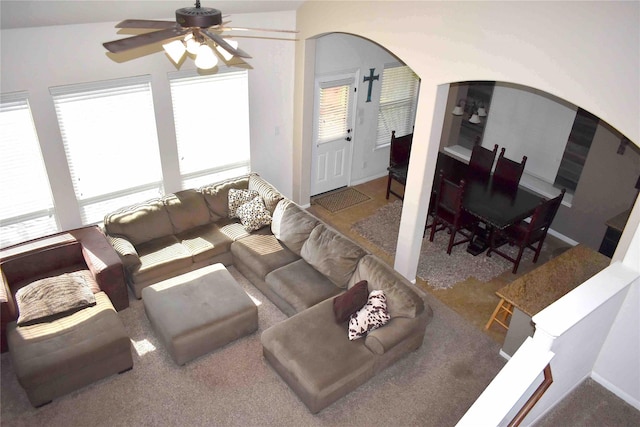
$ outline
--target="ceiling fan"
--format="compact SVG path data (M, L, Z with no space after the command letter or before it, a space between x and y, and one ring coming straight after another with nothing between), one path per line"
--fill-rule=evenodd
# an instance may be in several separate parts
M130 29L149 29L154 31L130 37L103 43L104 48L113 53L118 53L144 46L164 41L163 47L171 59L177 64L181 61L186 52L196 55L195 63L198 68L209 69L217 65L218 59L208 43L212 42L218 54L228 61L233 57L252 58L249 54L239 48L237 41L225 39L222 34L229 31L248 31L298 33L293 30L284 30L249 28L227 27L230 21L224 22L221 11L213 8L201 7L200 0L196 0L195 7L180 8L175 11L176 21L169 21L130 19L125 20L117 24L115 28Z

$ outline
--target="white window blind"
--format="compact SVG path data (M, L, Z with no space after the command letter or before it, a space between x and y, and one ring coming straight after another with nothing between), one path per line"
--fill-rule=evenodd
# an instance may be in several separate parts
M55 215L52 195L30 109L26 91L8 94L2 94L0 98L0 166L0 206L0 248L60 231Z
M162 176L158 146L158 142L149 75L129 78L50 88L53 97L75 193L79 204L83 225L101 222L106 214L123 206L162 195Z
M173 73L169 76L176 133L182 188L194 188L224 179L248 173L250 169L250 140L248 90L248 74L247 70L237 71L223 71L206 77L191 73Z
M344 79L346 80L320 82L319 86L318 101L318 117L316 143L320 144L342 138L348 133L350 118L350 92L353 79Z
M383 72L380 103L378 118L378 125L376 147L380 147L390 144L391 132L395 130L397 137L406 135L413 132L416 111L419 86L420 81L416 74L407 66L394 66L385 68Z

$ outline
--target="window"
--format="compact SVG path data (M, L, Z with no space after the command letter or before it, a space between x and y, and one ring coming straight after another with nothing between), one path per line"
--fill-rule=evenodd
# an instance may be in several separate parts
M402 66L395 65L391 66L385 66L383 73L379 112L378 117L378 125L376 145L377 148L390 144L391 132L395 130L397 136L403 136L413 132L417 103L418 92L420 80L416 74L407 66Z
M218 74L207 76L200 76L192 72L179 72L170 74L170 83L177 142L182 188L194 188L224 179L248 173L250 169L250 140L248 90L248 74L246 70L238 71L229 71L222 69Z
M48 179L30 109L26 91L17 93L2 94L0 100L0 182L0 198L3 202L0 206L0 248L60 231L54 212L54 206Z
M342 80L329 81L319 82L318 101L318 112L316 132L316 142L320 144L345 137L350 130L349 128L351 121L351 89L354 79L347 78Z
M162 192L162 177L155 120L150 82L150 75L130 78L51 88L75 193L79 206L83 225L101 222L105 214L126 205L159 196Z

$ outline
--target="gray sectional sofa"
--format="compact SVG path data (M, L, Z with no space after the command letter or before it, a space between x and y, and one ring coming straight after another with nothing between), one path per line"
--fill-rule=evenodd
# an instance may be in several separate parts
M379 258L283 196L257 174L250 175L193 190L187 190L142 204L122 209L105 217L105 232L124 262L130 287L138 298L143 288L166 278L213 263L231 264L290 318L265 330L261 337L265 358L312 412L316 413L356 388L409 352L419 348L432 315L431 309L412 284ZM369 332L360 339L350 340L348 336L349 322L338 322L334 313L333 299L365 280L368 292L381 289L385 294L389 321L385 325ZM270 224L249 232L238 219L229 218L229 193L231 189L253 189L260 195L270 215Z

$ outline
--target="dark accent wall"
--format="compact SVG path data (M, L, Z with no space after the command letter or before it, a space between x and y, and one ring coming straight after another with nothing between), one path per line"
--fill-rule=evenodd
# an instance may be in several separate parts
M599 248L606 231L605 222L626 210L631 208L637 196L637 191L634 187L640 173L640 154L637 148L629 145L622 155L616 153L620 144L621 136L601 122L596 128L591 146L574 195L571 208L562 205L551 228L560 233L588 246L595 250Z
M573 193L576 189L594 137L599 121L597 117L582 109L578 108L572 129L568 139L555 181L554 186L558 188L564 188Z

